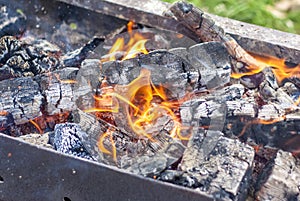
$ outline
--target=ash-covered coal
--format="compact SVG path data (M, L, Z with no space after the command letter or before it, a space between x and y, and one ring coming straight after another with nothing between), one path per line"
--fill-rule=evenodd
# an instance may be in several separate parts
M83 135L85 135L79 125L72 123L68 123L64 124L58 124L55 126L54 133L54 137L53 144L56 150L63 153L79 157L84 158L91 160L95 160L93 158L86 149L83 145L81 141Z

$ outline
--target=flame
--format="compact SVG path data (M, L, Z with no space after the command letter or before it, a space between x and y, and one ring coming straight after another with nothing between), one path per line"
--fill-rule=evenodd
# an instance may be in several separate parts
M123 55L121 60L125 60L130 59L136 57L139 53L148 54L148 52L145 46L145 45L148 40L141 34L137 32L133 32L132 29L133 31L134 22L130 21L127 25L127 30L130 38L127 44L125 44L125 39L122 37L117 38L115 42L112 46L108 53L108 57L101 59L101 62L117 60L116 55L118 53L124 53L121 55Z
M268 125L273 124L278 122L283 121L286 119L286 116L282 116L277 118L271 119L267 119L269 120L263 119L255 119L246 123L241 132L238 136L239 137L243 136L247 130L251 125L257 124L261 124Z
M32 125L36 127L37 131L38 130L40 134L43 134L44 133L40 126L37 124L39 123L37 123L33 120L29 120L29 121Z
M170 136L182 140L188 140L190 136L182 136L181 131L182 127L179 116L174 112L179 108L180 105L185 99L173 101L168 100L167 91L162 85L155 86L151 80L151 73L148 69L142 68L139 76L127 85L117 85L113 87L109 86L104 81L101 86L101 94L95 96L95 107L84 111L87 112L94 112L96 116L101 118L101 114L109 112L110 113L122 113L126 119L126 124L130 130L129 132L133 133L138 138L147 138L153 142L153 136L160 133L149 133L148 129L153 127L159 118L167 116L171 119L173 127L171 131L169 131ZM116 150L112 135L113 131L109 129L99 138L98 147L101 152L114 156L113 157L116 161ZM110 138L112 148L109 150L105 147L104 142L106 138Z
M294 77L300 78L300 64L299 64L295 66L291 67L287 65L285 59L280 59L275 57L269 56L264 56L252 53L250 53L256 60L260 65L258 65L262 67L258 68L251 68L253 67L248 68L249 71L242 73L232 73L231 76L233 78L238 79L244 76L248 75L252 75L256 74L260 72L265 68L269 66L271 66L274 74L278 82L281 83L284 79Z
M0 111L0 116L4 116L8 115L8 112L4 110L2 111Z
M98 145L99 150L103 153L108 154L113 156L113 159L116 163L117 161L117 153L115 143L113 139L113 130L109 128L104 134L102 134L98 141L97 145ZM105 147L104 142L105 138L107 138L108 136L112 147L112 150L110 151Z

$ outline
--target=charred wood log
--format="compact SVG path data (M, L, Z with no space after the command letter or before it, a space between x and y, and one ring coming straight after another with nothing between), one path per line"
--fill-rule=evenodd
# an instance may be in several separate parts
M200 129L196 132L194 132L188 143L186 151L184 153L181 164L181 169L197 181L198 185L197 188L213 196L217 199L228 200L242 200L247 197L249 182L251 175L251 170L254 158L254 152L253 148L236 140L231 139L224 137L222 133L217 131L205 131Z
M214 41L222 43L227 50L231 58L232 68L233 72L238 73L244 73L253 69L263 69L265 66L249 54L230 36L224 33L224 31L221 27L217 26L213 20L209 16L199 9L188 3L182 1L175 3L169 8L169 12L166 12L166 15L173 17L181 23L182 25L195 32L198 36L203 42L207 42ZM253 83L248 84L247 82L243 82L249 88L253 87Z
M1 74L0 76L0 80L17 77L29 76L33 76L44 73L54 71L60 67L60 62L58 58L60 51L57 47L44 40L26 41L20 41L13 37L9 36L5 36L0 39L0 49L1 53L0 60L0 70Z
M300 198L299 182L300 180L300 169L299 160L293 157L290 153L279 150L276 156L266 167L259 177L256 191L255 195L258 200L299 200Z
M103 75L107 77L107 81L111 84L126 85L128 84L140 75L140 71L141 67L151 70L151 76L152 82L156 85L163 84L169 91L173 91L170 98L179 98L183 96L192 87L198 82L200 76L200 72L195 69L192 65L182 58L176 55L164 50L157 50L150 53L146 55L141 55L135 58L127 60L120 62L116 61L112 62L107 62L103 64Z
M128 171L138 174L151 177L158 174L177 161L181 158L185 147L178 141L171 138L167 133L163 132L152 139L154 140L133 138L132 136L116 127L102 120L98 120L92 115L83 112L79 110L73 111L73 121L79 124L84 132L85 131L88 135L81 135L80 137L83 144L93 157L99 162L117 166ZM111 137L103 138L108 132Z
M62 59L63 61L64 66L73 67L80 67L81 64L83 60L85 60L91 52L92 51L102 43L105 41L104 37L96 37L94 38L82 47L66 54L67 55L64 55Z
M42 116L46 116L58 114L62 114L65 112L69 112L77 108L85 109L90 107L93 103L93 89L97 88L99 81L100 72L99 65L99 61L87 60L82 65L82 69L72 68L67 68L50 73L31 77L26 77L10 79L0 81L0 89L2 96L0 100L0 109L1 113L0 117L1 125L1 129L5 130L9 126L25 124L31 120Z
M43 97L40 90L38 83L30 77L24 78L19 78L11 80L6 80L0 81L0 92L2 96L0 100L0 111L2 111L4 115L5 122L8 124L14 124L18 125L23 124L27 122L31 119L35 118L42 115L42 113L40 109L43 101ZM8 119L12 120L12 122L8 122ZM6 127L5 123L3 126Z

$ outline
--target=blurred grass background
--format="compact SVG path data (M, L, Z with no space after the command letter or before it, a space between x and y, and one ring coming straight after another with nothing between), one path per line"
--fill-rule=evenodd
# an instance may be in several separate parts
M186 0L191 3L192 3L204 11L221 16L230 18L249 23L267 27L293 33L300 34L300 0ZM178 0L162 0L171 3Z

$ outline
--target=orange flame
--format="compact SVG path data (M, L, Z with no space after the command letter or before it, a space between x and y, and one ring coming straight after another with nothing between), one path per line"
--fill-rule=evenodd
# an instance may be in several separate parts
M252 125L257 124L261 124L268 125L276 123L282 121L283 121L287 118L284 116L282 116L277 118L265 120L266 119L255 119L246 123L238 137L240 137L244 135L248 128Z
M9 113L7 111L3 110L4 111L0 111L0 116L5 116Z
M181 133L182 126L179 118L176 114L175 111L180 105L183 100L175 101L169 101L167 95L166 89L162 86L157 86L152 83L151 78L151 72L147 69L142 68L139 76L127 85L117 85L114 87L110 87L106 84L102 84L102 94L95 96L95 107L84 111L87 112L95 112L97 117L101 117L101 113L107 112L114 113L122 112L127 121L127 124L133 133L138 137L145 137L153 141L153 133L149 133L147 129L152 128L159 119L160 118L167 115L173 121L173 127L169 134L171 137L183 140L188 140L190 136L182 136ZM109 128L106 133L105 133L99 138L98 145L99 150L103 153L113 155L115 161L116 159L116 151L112 135L112 132ZM107 149L104 144L104 140L109 137L110 139L112 150Z
M145 45L148 40L141 34L137 32L133 32L132 29L133 31L134 22L130 21L127 25L127 30L130 38L127 44L125 44L125 40L123 37L117 38L115 42L111 48L108 54L109 57L107 57L100 60L103 62L108 61L112 61L117 60L116 55L118 53L122 53L122 59L120 60L125 60L136 57L139 53L148 54L148 52L145 46Z
M44 133L40 126L37 124L39 123L37 123L33 120L29 120L30 123L38 130L40 134L43 134Z
M116 163L117 161L117 153L115 143L113 139L113 130L110 129L110 128L103 134L102 134L98 141L97 145L98 145L99 150L103 153L108 154L113 156L113 159ZM112 147L112 150L110 151L105 147L104 142L105 138L107 138L108 136Z
M264 56L252 53L250 53L256 60L260 65L258 66L264 66L260 68L252 68L250 67L248 72L242 73L232 73L231 77L237 79L247 75L252 75L256 74L260 72L265 68L269 66L271 66L274 74L278 82L281 83L284 79L294 77L300 78L300 64L299 64L295 66L291 67L287 65L285 59L280 59L275 57L269 56Z

